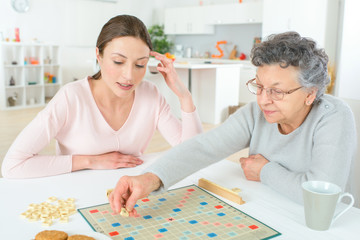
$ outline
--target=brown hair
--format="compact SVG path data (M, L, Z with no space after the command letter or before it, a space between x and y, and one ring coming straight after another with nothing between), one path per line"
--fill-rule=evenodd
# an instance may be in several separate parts
M119 15L110 19L102 28L97 40L96 46L99 50L99 54L102 55L107 43L111 41L115 38L121 37L130 36L141 39L145 43L146 43L148 47L152 50L152 45L151 41L150 36L145 25L141 20L134 16L128 15ZM99 71L91 77L97 79L101 79L101 71Z

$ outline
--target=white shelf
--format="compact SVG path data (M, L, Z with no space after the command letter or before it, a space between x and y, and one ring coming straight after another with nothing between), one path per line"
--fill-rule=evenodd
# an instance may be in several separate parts
M60 88L62 83L61 76L61 67L59 59L59 46L50 44L28 43L0 42L0 107L4 110L44 106L50 98L52 98ZM12 77L14 81L15 85L9 84ZM9 100L9 98L16 96L16 101Z

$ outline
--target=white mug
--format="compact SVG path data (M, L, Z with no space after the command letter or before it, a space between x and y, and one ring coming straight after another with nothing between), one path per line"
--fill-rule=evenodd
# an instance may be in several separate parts
M335 184L329 182L319 181L309 181L302 184L304 203L304 208L306 224L309 228L320 231L328 230L332 223L353 206L354 202L353 196L349 193L342 193L341 188ZM345 197L349 197L351 200L350 204L343 210L338 213L334 216L337 205Z

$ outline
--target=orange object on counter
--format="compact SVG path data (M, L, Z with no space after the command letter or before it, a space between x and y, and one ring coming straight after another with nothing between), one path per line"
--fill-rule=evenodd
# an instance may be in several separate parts
M164 54L166 55L165 56L170 59L172 59L172 61L175 61L175 55L168 52Z
M220 53L220 55L218 55L212 54L212 58L220 58L224 56L223 50L218 46L221 44L225 44L228 42L224 40L225 41L218 41L216 47Z

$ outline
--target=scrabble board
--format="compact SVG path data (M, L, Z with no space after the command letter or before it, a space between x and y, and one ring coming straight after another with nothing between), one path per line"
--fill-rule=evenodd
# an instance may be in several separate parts
M96 231L104 234L116 240L171 239L180 239L182 240L193 239L269 239L281 235L278 231L270 227L228 204L211 194L195 185L188 186L168 191L159 195L152 195L146 198L142 199L135 205L138 215L134 217L123 217L118 214L113 214L109 204L105 204L79 209L78 210L91 227Z

